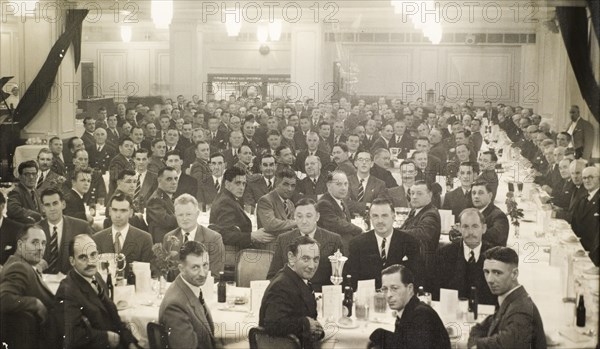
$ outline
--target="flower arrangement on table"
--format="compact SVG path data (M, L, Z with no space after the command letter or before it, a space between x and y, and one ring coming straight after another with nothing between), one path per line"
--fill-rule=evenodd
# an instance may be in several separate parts
M524 216L523 209L519 208L517 203L514 199L514 192L508 192L507 197L505 202L507 207L507 215L510 216L511 223L515 228L515 237L519 238L519 233L520 221Z
M168 282L172 282L175 278L177 276L179 260L179 252L181 245L180 240L174 236L170 236L164 245L161 243L157 243L153 245L152 250L154 256L150 263L151 265L151 269L154 275L158 275L164 277Z

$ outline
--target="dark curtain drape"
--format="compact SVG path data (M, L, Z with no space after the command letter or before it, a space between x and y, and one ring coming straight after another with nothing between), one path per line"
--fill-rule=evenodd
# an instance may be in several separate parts
M586 7L557 7L556 11L562 37L581 93L586 103L596 120L600 121L600 88L595 78L590 54L591 50L591 45L599 45L598 39L593 39L590 37ZM596 20L592 19L592 23L598 23L598 12L591 11L592 17L596 16ZM593 6L589 9L593 10ZM597 0L591 1L587 2L593 2Z
M71 10L67 11L65 30L53 46L42 67L25 93L19 103L14 113L14 121L18 122L20 127L23 128L32 120L46 102L49 95L58 71L58 69L72 42L74 46L75 68L77 68L80 62L81 35L82 23L90 10Z

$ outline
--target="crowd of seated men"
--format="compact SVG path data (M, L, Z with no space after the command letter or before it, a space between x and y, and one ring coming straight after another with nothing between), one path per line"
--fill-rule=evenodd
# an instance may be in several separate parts
M588 167L594 138L576 106L571 107L571 125L561 133L553 130L529 109L490 103L475 109L472 99L451 106L442 98L433 106L382 98L371 104L363 100L326 102L273 100L268 104L259 99L237 98L205 102L194 96L188 101L182 96L151 108L139 104L130 110L120 103L114 116L101 107L96 117L84 118L84 135L66 140L54 137L35 159L18 165L19 183L6 197L0 195L0 208L6 208L7 217L0 221L0 264L5 264L41 230L46 248L35 258L21 257L42 273L64 273L76 283L83 280L95 288L95 274L86 268L90 251L76 251L75 238L92 243L97 253L125 253L127 262L152 260L152 244L166 243L176 236L183 244L178 285L184 289L172 299L196 294L205 279L194 274L193 263L200 263L214 274L234 266L226 253L251 248L275 251L268 277L277 280L297 274L315 290L330 284L327 257L338 249L348 256L347 270L353 281L375 279L377 288L385 287L385 275L399 273L403 286L423 287L437 297L440 288L456 288L462 296L474 285L481 291L481 302L498 305L498 291L487 287L488 279L484 274L486 250L507 245L509 222L504 211L493 203L498 189L497 152L481 148L489 141L487 125L497 125L531 166L531 174L550 197L556 217L567 219L594 263L598 264L598 167ZM449 246L439 246L441 225L439 208L453 211L460 234ZM297 267L302 244L317 244L322 254L313 258L310 278ZM121 330L117 317L101 336L109 344L136 345L134 340ZM409 216L400 228L393 227L394 207L410 207ZM29 297L14 287L0 280L0 303L3 297ZM492 259L515 269L515 262L508 251L493 254ZM456 177L461 186L448 185L443 201L437 176L445 176L450 184ZM106 219L100 229L94 221L95 207L106 206ZM368 232L351 222L355 216L365 216L372 226ZM35 313L49 308L42 296L35 297ZM212 336L199 333L194 343L215 344ZM207 228L196 222L201 211L208 211L210 216ZM160 318L181 320L166 304ZM395 162L399 168L401 184L390 171ZM253 227L249 214L256 214L257 228ZM61 329L74 336L82 333L73 329ZM317 324L309 321L307 326L319 333ZM203 303L205 323L211 314ZM101 284L95 293L102 299L104 291ZM214 331L195 325L193 331ZM81 326L74 318L70 325Z

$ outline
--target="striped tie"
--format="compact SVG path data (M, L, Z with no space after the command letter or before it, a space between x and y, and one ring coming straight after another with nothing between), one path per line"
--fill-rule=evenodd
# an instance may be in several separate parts
M360 179L360 182L358 187L358 191L357 200L358 202L362 202L364 197L364 189L363 187L364 179Z
M138 174L136 181L136 186L134 194L134 201L137 201L138 198L141 190L141 174Z
M474 255L474 251L472 250L471 249L470 254L468 261L469 264L473 264L477 262L476 261Z
M57 261L58 263L58 235L57 228L58 227L54 226L52 232L51 238L50 239L49 246L48 246L50 251L48 264L49 266L48 268L50 272L55 272Z
M382 264L385 265L387 260L386 251L385 249L386 245L386 238L383 238L381 246L381 256Z
M287 201L285 201L283 202L284 208L286 219L289 219L290 217L290 209L289 209Z
M121 233L119 232L117 232L115 236L114 247L114 251L117 255L121 253L121 245L120 241Z
M184 243L188 242L189 241L189 237L190 233L188 232L186 232L184 236Z
M40 176L37 182L36 189L39 189L43 183L44 181L44 176L43 171L40 175Z
M215 182L215 186L217 194L219 192L220 192L221 187L219 181L220 180L216 180Z
M273 190L273 184L271 179L266 180L268 181L267 189L269 192Z

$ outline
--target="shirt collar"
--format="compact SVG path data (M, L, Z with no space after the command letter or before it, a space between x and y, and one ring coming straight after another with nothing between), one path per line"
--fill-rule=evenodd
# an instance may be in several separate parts
M314 239L315 234L317 229L317 227L315 227L315 228L312 232L307 234L300 232L301 235L307 235L313 239Z
M199 298L200 297L201 289L200 287L195 286L191 284L181 275L180 276L182 280L190 289L197 298Z
M57 224L53 224L49 222L48 222L50 230L51 231L52 231L54 226L56 226L58 231L62 231L62 229L64 224L64 220L62 217L61 219Z
M123 241L125 241L129 228L129 223L127 223L125 227L121 229L117 230L114 226L112 226L112 230L113 244L115 241L116 237L116 233L119 232L121 233L121 238L122 236Z
M463 247L464 257L466 261L468 261L470 257L470 251L472 250L474 254L474 257L476 262L480 260L479 259L481 251L482 243L481 245L481 241L478 246L473 249L466 245L466 244L463 240Z
M518 285L504 294L498 296L498 302L499 306L502 306L502 304L504 301L509 295L520 287L522 287L522 285Z
M190 231L189 234L188 240L191 241L195 240L195 238L197 231L198 227L196 224L195 228ZM186 233L182 228L181 232L183 237L184 237Z
M489 205L490 207L490 204L487 205L478 211L480 211L482 213L486 210Z
M596 193L598 192L599 188L596 189L588 194L588 200L591 201L592 201L593 198Z

